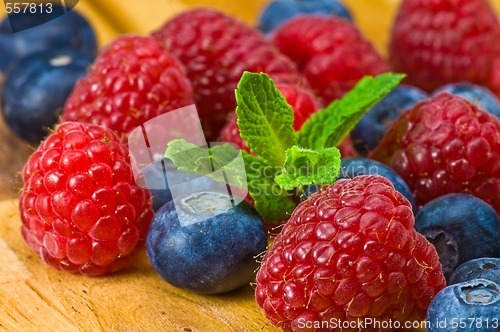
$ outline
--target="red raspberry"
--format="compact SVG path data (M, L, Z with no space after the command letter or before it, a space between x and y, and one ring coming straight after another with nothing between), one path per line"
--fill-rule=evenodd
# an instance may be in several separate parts
M120 37L107 46L103 48L87 76L77 82L74 89L68 99L62 115L63 121L76 121L97 124L113 130L121 134L126 134L146 121L162 114L194 103L192 96L192 88L181 64L158 44L154 38L128 35Z
M73 122L66 122L57 127L30 157L23 171L24 185L19 202L22 225L22 234L29 247L42 257L47 264L64 271L86 275L100 275L117 271L126 265L143 242L153 214L149 192L136 185L133 178L127 150L113 132L100 126Z
M488 86L497 93L500 93L500 80L494 82L500 75L500 26L494 12L490 6L487 0L436 0L432 1L416 0L404 0L401 4L392 29L392 39L390 43L390 60L394 70L408 74L407 82L426 90L431 91L447 83L462 81L468 81ZM494 62L496 58L497 64L495 69Z
M381 321L388 320L399 321L424 319L428 306L433 298L446 284L435 248L420 234L414 230L414 219L410 203L400 194L386 178L379 176L359 176L352 179L342 179L313 195L298 206L264 257L257 275L256 300L272 323L286 331L304 331L300 327L306 322L314 323L329 322L336 320L343 322L371 317ZM374 331L373 327L367 326L363 331ZM318 331L341 331L333 328ZM358 331L358 329L341 329L345 331Z
M390 70L388 65L351 22L341 18L315 15L300 15L286 22L275 31L273 41L279 50L297 63L320 99L325 105L339 98L353 87L365 75L376 75Z
M400 174L413 192L416 202L420 206L441 195L458 192L472 194L490 203L500 213L500 120L494 116L459 96L443 92L418 104L412 109L406 111L393 123L375 149L368 156L386 164Z
M377 75L389 71L389 67L371 45L366 42L354 45L339 47L330 53L317 55L310 60L304 69L304 74L317 94L325 104L340 98L355 86L362 77L369 75Z
M195 9L182 13L166 23L163 27L153 34L164 47L181 60L186 67L188 76L192 81L195 95L195 99L202 123L209 139L218 137L220 130L227 120L227 115L235 109L235 101L234 90L244 71L257 72L265 72L277 83L297 84L304 85L306 81L298 71L294 63L271 45L259 31L235 19L217 11L206 9Z

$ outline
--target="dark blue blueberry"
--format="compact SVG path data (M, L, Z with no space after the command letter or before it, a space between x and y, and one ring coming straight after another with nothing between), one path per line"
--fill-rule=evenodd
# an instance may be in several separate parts
M28 55L47 50L57 50L69 48L74 49L93 57L96 53L97 49L97 44L95 35L93 30L86 19L73 10L69 11L65 14L59 17L62 6L54 5L54 9L51 14L45 13L42 15L29 15L21 13L10 15L10 20L22 25L35 27L17 32L12 32L11 24L6 17L0 23L0 71L3 71L14 62ZM36 25L52 18L54 19L40 25Z
M462 282L471 281L477 279L486 279L494 282L500 285L500 258L496 258L482 257L484 258L479 258L468 261L458 266L452 274L450 278L449 284L461 283Z
M261 14L259 21L259 29L264 33L269 34L286 21L300 14L318 14L328 16L335 15L352 21L352 16L348 9L340 2L336 0L275 0L268 5Z
M444 91L460 96L476 104L481 108L498 117L500 117L500 106L499 101L492 92L488 89L484 87L470 83L464 82L460 83L456 83L448 84L436 90L433 94L434 95Z
M262 220L253 207L244 201L233 208L228 196L212 192L202 192L168 202L157 211L149 230L146 241L147 254L154 269L168 282L177 287L200 293L213 294L231 291L249 283L255 276L254 272L258 265L255 257L265 251L267 244L267 233Z
M47 129L53 126L58 120L58 116L77 80L85 75L87 68L93 60L91 56L71 50L54 50L30 55L15 63L7 73L2 91L2 113L8 125L18 136L32 143L38 143L48 134Z
M380 101L365 114L363 116L352 131L351 136L355 149L362 155L366 155L370 150L374 149L393 121L402 114L406 110L411 108L419 101L428 97L426 93L418 88L407 85L399 85L384 98Z
M161 159L145 167L142 172L146 187L150 190L153 198L153 209L156 211L166 203L172 200L172 193L169 187L169 180L175 187L175 195L179 196L183 196L205 191L214 190L225 184L216 181L207 176L202 176L198 174L188 173L180 170L168 159Z
M500 286L494 282L484 279L476 279L476 280L450 285L439 292L433 300L428 308L426 320L426 332L446 331L451 332L456 331L479 332L500 332Z
M416 207L413 196L408 186L401 176L389 167L377 161L361 157L353 157L351 158L345 158L341 160L341 169L339 178L353 178L359 175L378 175L386 177L394 186L410 203L415 212ZM307 186L305 190L304 197L307 198L319 189L318 185L314 185Z
M470 260L483 257L500 257L500 220L496 212L489 204L478 198L467 194L455 193L439 197L422 206L415 217L415 229L426 237L436 248L443 268L443 272L447 280L458 265Z

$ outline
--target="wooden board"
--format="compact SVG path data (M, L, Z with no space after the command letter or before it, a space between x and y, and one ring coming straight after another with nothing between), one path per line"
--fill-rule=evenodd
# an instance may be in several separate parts
M25 245L20 234L20 222L16 200L0 201L0 268L0 331L179 331L183 332L198 331L277 331L267 321L255 302L252 287L248 286L227 294L214 296L200 295L174 288L161 279L150 266L145 253L140 254L129 268L115 275L93 278L74 275L59 271L48 266Z

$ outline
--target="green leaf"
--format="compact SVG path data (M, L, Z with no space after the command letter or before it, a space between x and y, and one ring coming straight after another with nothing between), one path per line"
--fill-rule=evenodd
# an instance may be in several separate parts
M367 76L360 80L356 86L339 100L332 102L329 106L315 114L307 121L304 124L298 135L298 145L312 149L320 149L326 147L331 147L338 146L354 127L364 114L379 101L395 88L405 76L404 74L385 73L375 77Z
M183 139L177 139L170 142L165 153L165 157L171 159L175 166L179 169L186 172L199 174L209 176L216 181L223 182L229 181L229 184L241 187L246 186L245 179L246 181L245 170L236 163L232 163L241 152L229 144L218 145L210 148L202 148L194 144L188 142ZM217 172L215 172L223 167L226 174L231 174L230 178L225 178L223 172Z
M257 211L262 216L266 223L274 223L282 220L288 218L296 206L292 193L288 192L280 187L274 180L280 171L281 167L269 166L261 157L253 156L243 152L243 156L245 164L249 193L253 200Z
M203 148L181 139L177 139L170 142L165 153L165 157L170 158L177 168L186 172L209 176L216 181L223 182L242 188L248 188L248 192L255 202L255 208L264 220L269 223L277 222L288 217L294 209L296 205L291 194L280 187L274 180L275 176L279 173L281 167L267 165L263 158L250 155L244 151L241 151L244 164L233 162L240 152L229 144L218 145L210 148ZM224 172L214 172L224 167Z
M236 112L237 116L237 122L242 138L246 143L251 152L260 156L268 165L277 166L283 165L286 150L296 143L296 136L292 126L294 118L293 110L279 90L275 87L274 83L268 75L264 73L256 74L257 73L244 72L235 92L237 104Z
M274 178L277 183L286 190L291 190L302 185L319 184L317 185L332 184L337 179L340 173L340 151L335 147L316 150L305 149L297 146L294 146L286 151L286 155L284 167L281 173Z

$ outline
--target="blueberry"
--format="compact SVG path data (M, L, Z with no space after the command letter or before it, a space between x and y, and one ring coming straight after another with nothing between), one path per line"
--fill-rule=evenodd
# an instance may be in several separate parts
M476 104L481 108L498 117L500 117L500 106L499 101L492 92L488 89L484 87L470 83L466 82L460 83L452 83L441 87L434 92L433 95L437 94L444 91L460 96Z
M4 71L7 67L15 61L31 54L47 50L57 50L69 48L74 49L93 57L96 53L97 49L97 44L94 32L87 20L74 10L69 11L61 16L62 7L54 4L52 12L35 15L28 15L22 13L12 14L5 18L0 23L0 71ZM13 32L9 20L21 26L33 26L33 28L15 32Z
M183 196L209 190L213 190L219 187L221 183L211 179L210 177L186 172L180 170L168 159L160 159L150 164L143 169L142 174L145 182L145 186L149 189L153 198L153 208L156 212L163 205L172 200L172 194L169 185L169 181L177 187L175 194L179 196Z
M385 177L391 181L397 191L398 190L410 203L415 212L416 207L413 196L408 186L401 176L389 167L377 161L361 157L354 157L350 158L345 158L341 160L341 170L339 178L353 178L359 175L380 175ZM314 185L307 186L304 193L304 197L307 198L319 189L318 185Z
M494 258L482 257L484 258L479 258L468 261L458 266L452 274L450 278L449 284L461 283L462 282L471 281L477 279L486 279L494 282L500 285L500 258Z
M150 227L146 242L147 254L154 269L168 282L177 287L200 293L211 294L221 293L230 291L249 283L255 276L254 272L258 266L255 257L265 251L267 244L267 234L262 220L253 207L244 201L233 207L229 200L229 196L211 192L201 192L170 201L162 206L157 212Z
M499 315L500 311L500 286L494 282L484 279L476 279L476 280L450 285L439 292L433 300L428 308L426 320L426 332L443 331L466 331L470 332L474 331L489 332L500 331L500 325Z
M471 195L459 193L454 193L438 197L421 207L415 217L415 229L425 236L436 248L443 268L443 272L447 280L458 265L473 259L483 257L500 257L500 220L494 209L484 201Z
M352 131L351 136L355 149L362 155L366 155L370 150L374 149L389 127L392 122L397 118L406 110L413 107L419 101L428 97L426 93L418 88L407 85L399 85L384 98L368 111L360 120Z
M259 20L259 29L264 33L269 34L286 21L300 14L318 14L328 16L334 15L352 21L352 16L348 9L340 2L336 0L275 0L268 5L263 11Z
M87 68L94 58L90 56L73 50L55 50L42 53L36 53L22 59L14 64L7 73L2 90L2 113L8 125L20 137L32 143L38 143L47 135L47 129L53 126L58 120L58 116L77 80L85 75Z

